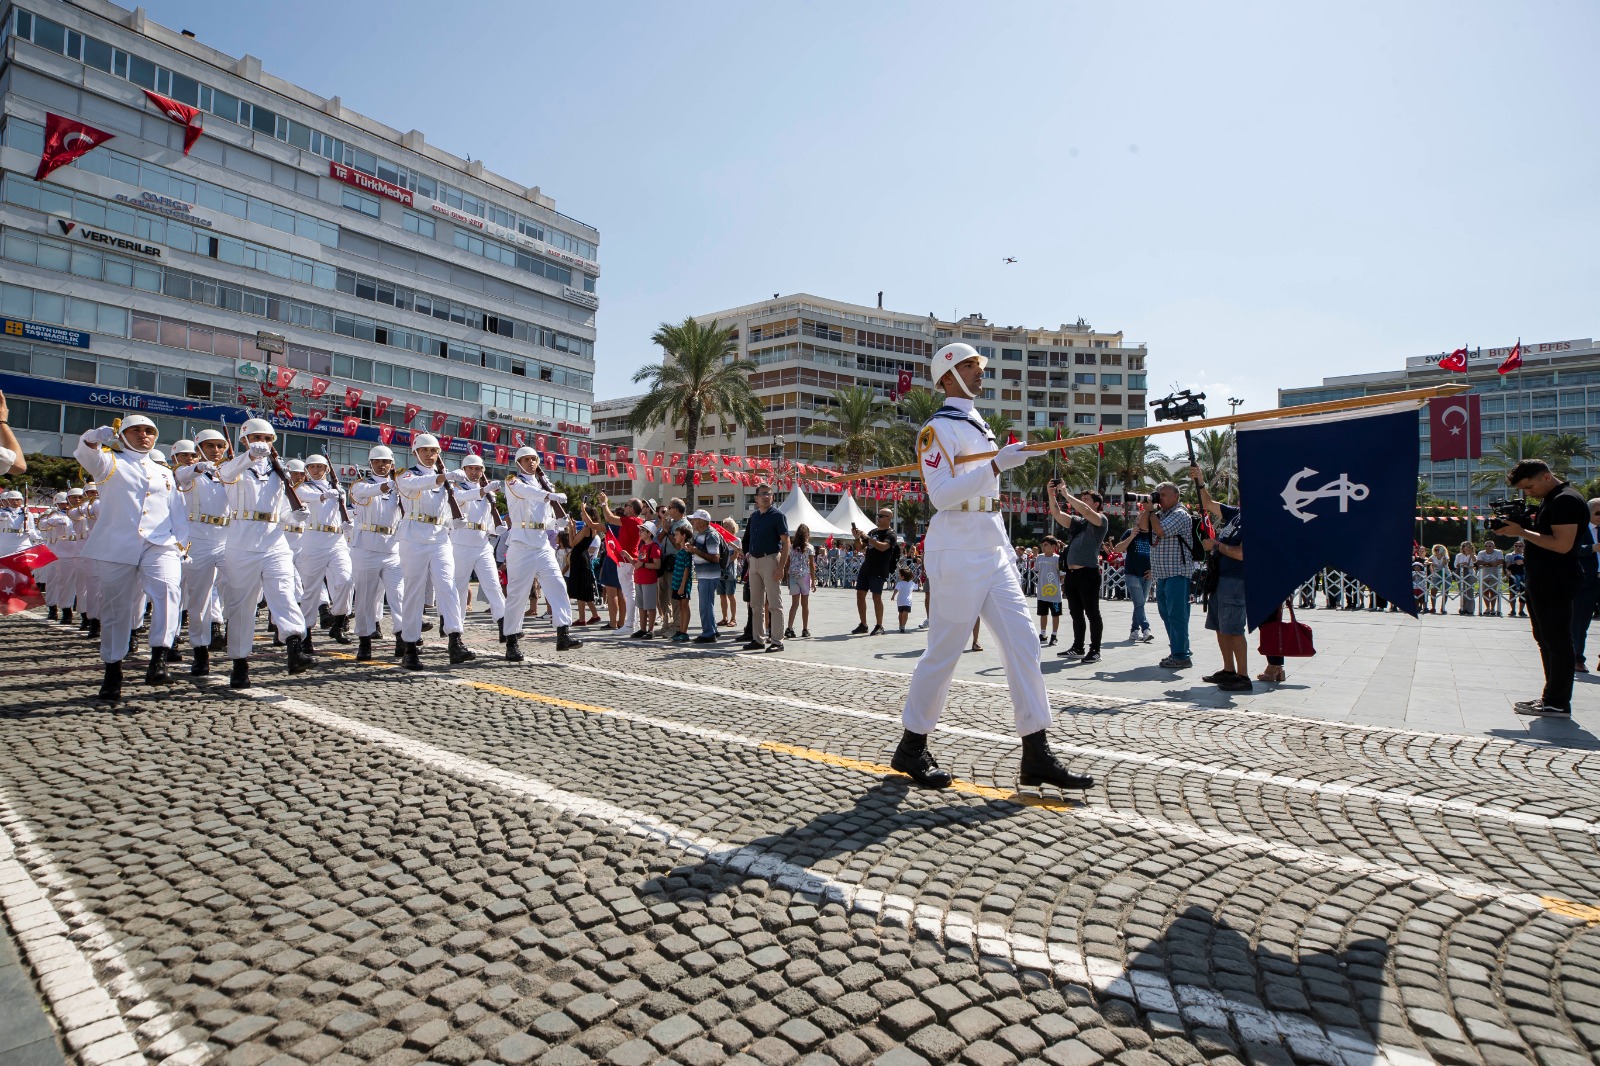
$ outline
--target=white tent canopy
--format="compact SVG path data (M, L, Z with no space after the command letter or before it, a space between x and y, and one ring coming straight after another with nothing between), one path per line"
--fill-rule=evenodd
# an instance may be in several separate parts
M875 527L876 522L861 509L851 493L847 492L841 498L839 502L826 518L828 522L846 534L850 531L852 524L865 531Z
M796 486L776 509L786 516L791 533L803 524L807 526L815 544L829 536L850 536L848 526L842 529L838 527L818 512L802 489Z

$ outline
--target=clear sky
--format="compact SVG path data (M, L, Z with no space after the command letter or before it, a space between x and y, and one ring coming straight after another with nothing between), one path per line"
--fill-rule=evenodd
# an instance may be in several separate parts
M1600 5L1588 0L1545 2L1219 3L783 2L575 3L146 0L149 16L232 54L257 54L266 69L400 129L421 128L431 142L554 195L559 209L602 231L596 397L626 395L633 370L658 355L647 339L657 323L798 290L916 312L981 313L997 324L1052 326L1079 318L1148 344L1151 392L1185 384L1268 408L1279 386L1313 383L1325 375L1398 368L1406 357L1448 349L1600 335Z

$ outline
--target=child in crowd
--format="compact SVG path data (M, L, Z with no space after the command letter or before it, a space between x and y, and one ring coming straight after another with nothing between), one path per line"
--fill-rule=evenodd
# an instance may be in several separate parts
M1054 535L1046 535L1041 542L1040 553L1033 561L1037 577L1037 613L1039 620L1039 640L1041 645L1054 646L1057 642L1062 610L1062 596L1060 578L1059 540ZM1049 621L1048 643L1046 633L1047 617Z
M1427 609L1427 596L1426 585L1427 577L1425 563L1420 559L1415 559L1412 564L1412 583L1414 600L1419 613L1425 613Z
M635 639L652 639L655 635L655 625L657 617L659 581L662 558L661 549L655 542L656 529L654 523L646 522L639 527L645 536L641 537L633 578L636 584L636 601L639 629L631 636Z
M802 625L801 637L809 639L809 599L815 585L817 568L817 551L810 542L810 531L808 526L802 523L798 527L792 539L788 564L788 584L791 600L785 637L789 639L795 639L794 621L798 611Z
M896 604L898 612L899 632L904 633L911 613L913 593L916 587L911 566L906 563L899 568L895 585Z
M678 550L673 556L673 566L671 583L672 599L676 631L672 638L673 642L681 643L690 641L687 631L690 609L689 605L693 574L693 555L688 549L692 536L692 529L686 524L672 532L672 539Z

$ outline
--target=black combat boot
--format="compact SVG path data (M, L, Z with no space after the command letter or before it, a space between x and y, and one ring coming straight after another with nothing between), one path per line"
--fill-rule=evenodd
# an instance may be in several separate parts
M512 634L503 638L505 645L505 652L504 657L506 662L523 662L525 657L519 646L520 640L520 634Z
M181 662L183 658L183 652L176 645L176 638L173 646L166 650L166 661L170 663L177 662Z
M1023 736L1023 752L1019 777L1020 783L1025 786L1053 785L1061 789L1087 790L1095 784L1094 777L1073 773L1053 755L1049 747L1045 729Z
M122 692L122 663L118 661L104 664L104 672L102 684L97 695L98 700L108 702L116 702L121 700Z
M268 631L272 638L271 642L273 646L284 646L284 641L277 628L274 622L269 620L268 625Z
M424 668L419 655L420 642L403 642L402 668L409 670L420 670Z
M47 613L47 620L54 622L60 620L59 613L59 608L56 606L49 606Z
M287 669L291 675L305 672L310 664L310 660L305 651L304 639L299 635L292 635L288 637L286 649Z
M360 637L358 640L358 650L354 660L360 662L369 662L373 660L372 645L372 637Z
M505 644L509 639L505 630L505 619L504 616L497 620L498 639L500 643Z
M150 659L145 678L145 683L151 685L165 685L172 682L167 667L169 649L164 647L153 647L151 651Z
M448 637L449 660L452 665L476 660L476 653L465 646L460 633L450 633Z
M74 621L73 612L73 608L67 607L61 609L61 615L60 620L63 625L70 625Z
M194 649L190 673L191 676L209 676L209 649L202 646Z
M940 768L927 747L927 735L906 730L891 760L891 768L912 778L915 783L927 788L940 789L949 787L953 779L950 773Z
M229 687L235 689L249 688L249 660L245 658L233 659Z
M407 643L397 632L395 637L394 648L391 657L400 658L406 654Z
M80 611L78 628L81 630L87 629L90 621L90 618L85 611Z
M210 635L209 650L220 653L225 653L227 649L226 632L223 623L211 622L210 627Z
M569 636L569 626L558 626L556 630L556 650L559 652L578 648L582 646L583 641Z
M99 640L100 636L101 624L99 619L90 619L88 623L85 635L89 640Z
M313 638L314 628L308 628L303 635L301 642L301 648L303 655L309 658L315 654L315 650L313 642Z
M318 608L319 614L318 623L318 627L326 630L331 626L332 618L328 604L321 604Z
M348 615L341 614L332 616L332 623L328 631L329 638L339 644L346 645L350 643L351 639L347 631Z

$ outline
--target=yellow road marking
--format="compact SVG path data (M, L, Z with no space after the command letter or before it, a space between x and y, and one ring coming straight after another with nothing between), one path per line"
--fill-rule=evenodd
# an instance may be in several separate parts
M1552 912L1583 921L1587 924L1600 924L1600 907L1583 904L1555 896L1540 896L1541 902Z

